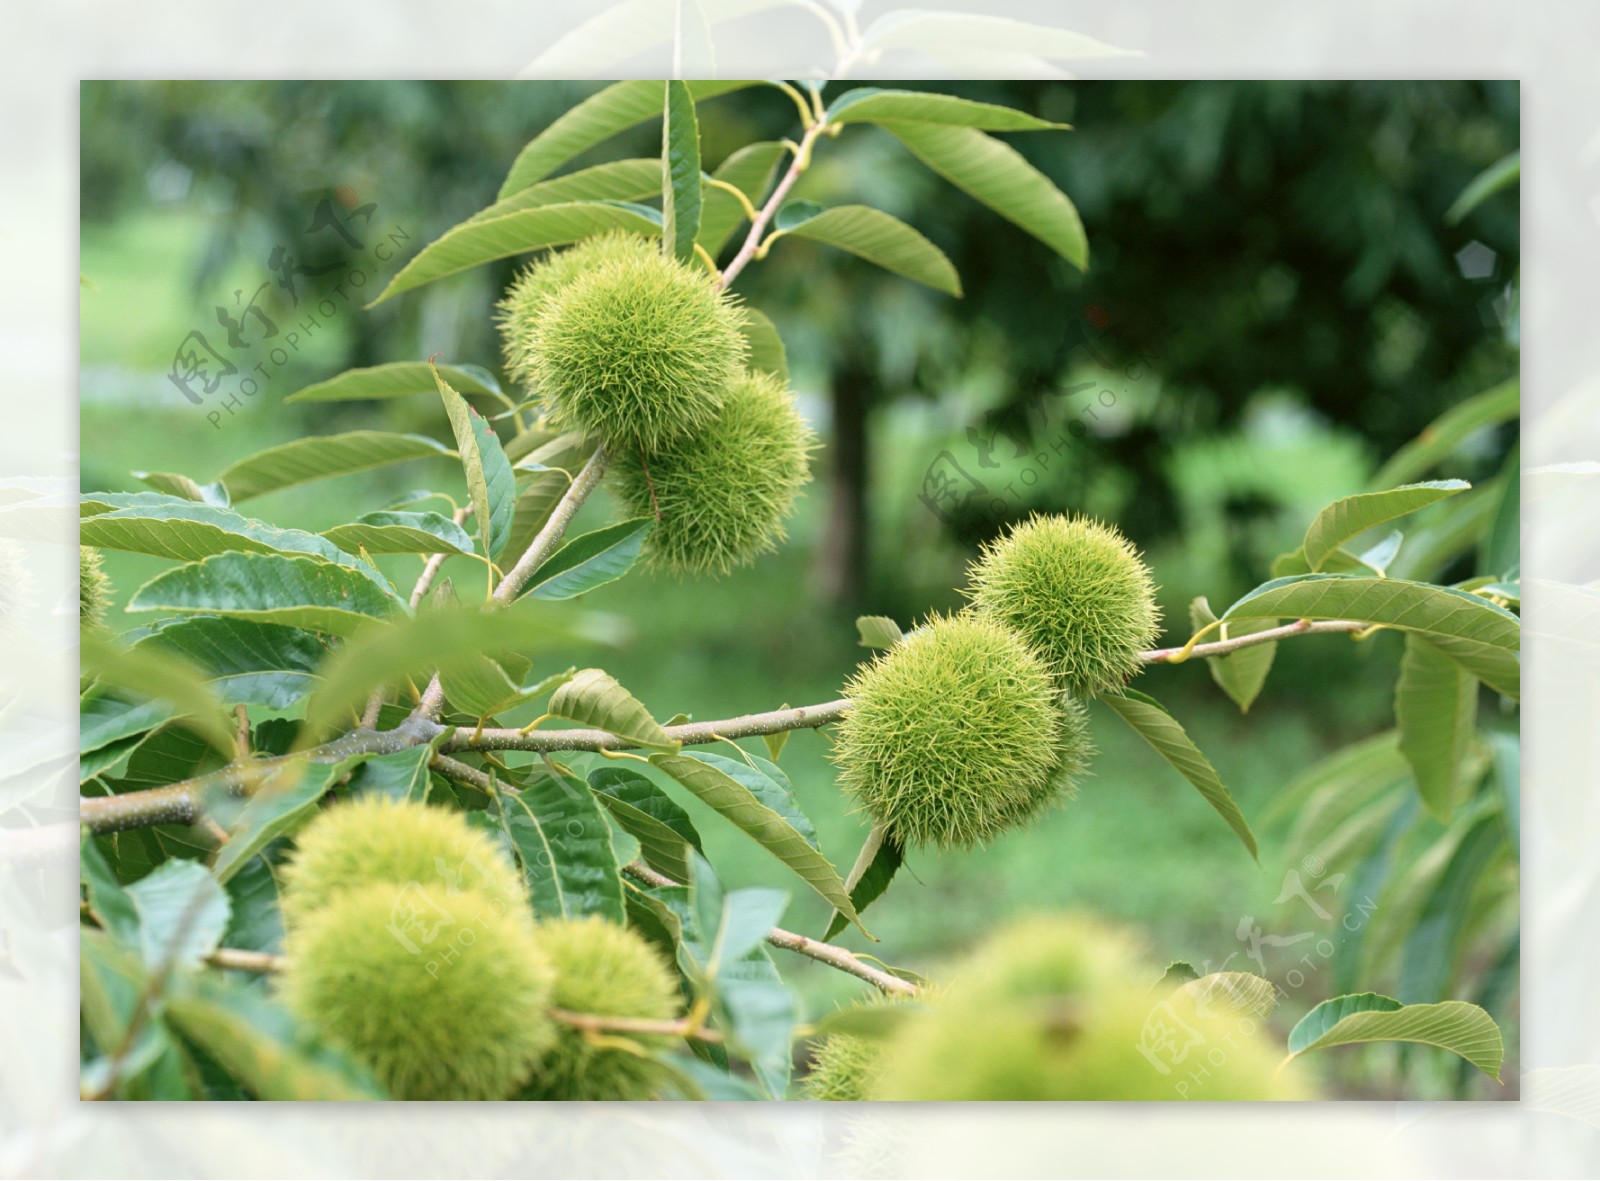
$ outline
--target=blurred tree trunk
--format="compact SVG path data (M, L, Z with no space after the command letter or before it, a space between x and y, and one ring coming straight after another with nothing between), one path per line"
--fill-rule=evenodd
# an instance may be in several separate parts
M858 358L846 352L834 366L831 383L832 435L827 452L830 462L830 507L814 573L814 588L826 601L851 608L863 600L867 576L868 407L875 389L873 376Z

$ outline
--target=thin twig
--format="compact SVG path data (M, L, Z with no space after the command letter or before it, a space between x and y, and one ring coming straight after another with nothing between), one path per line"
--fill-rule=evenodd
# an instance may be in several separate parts
M207 962L218 968L259 973L277 973L284 970L288 962L285 957L264 952L230 948L218 948L207 957Z
M1188 658L1224 655L1251 646L1299 635L1333 633L1356 633L1369 625L1353 621L1319 621L1299 620L1291 624L1225 640L1196 645L1188 652ZM1183 655L1184 645L1174 648L1160 649L1142 652L1138 659L1143 663L1179 663L1172 658Z
M576 1012L551 1006L547 1011L551 1019L577 1029L599 1033L619 1033L652 1034L682 1037L691 1037L704 1042L720 1042L724 1039L718 1031L692 1027L688 1020L657 1020Z
M766 941L775 946L807 956L873 984L885 993L912 996L920 992L915 984L869 965L844 948L800 935L775 926L767 932ZM636 860L624 866L624 871L642 883L657 887L673 887L681 884Z
M789 192L809 165L814 143L827 125L825 119L819 119L805 130L789 168L755 218L739 251L724 270L719 285L723 290L731 285L734 279L755 256L766 228Z

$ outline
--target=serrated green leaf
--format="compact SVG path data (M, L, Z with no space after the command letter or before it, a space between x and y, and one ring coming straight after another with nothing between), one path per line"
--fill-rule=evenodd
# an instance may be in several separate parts
M318 683L317 667L327 654L325 642L309 631L273 624L212 616L195 616L162 621L134 645L135 650L167 652L182 657L197 668L219 700L225 704L255 704L278 710L287 709L312 691Z
M461 223L430 244L402 268L369 307L374 306L404 292L496 260L568 244L614 229L652 236L662 229L650 210L643 207L608 201L571 201Z
M285 529L245 517L229 509L164 497L165 503L142 502L91 514L80 520L80 544L191 562L227 552L274 554L306 554L331 563L372 574L370 567L321 536L293 529ZM98 500L83 507L99 508Z
M669 254L684 262L693 261L700 224L701 194L701 163L698 125L693 96L686 81L669 79L664 82L664 107L662 148L663 240Z
M218 482L202 485L188 476L179 473L143 471L137 470L130 473L137 479L159 493L225 508L229 507L228 490Z
M502 200L535 184L575 156L626 129L662 115L665 95L660 82L640 80L614 83L566 112L526 145L517 156L497 196ZM697 102L755 84L750 81L696 80L687 84Z
M1497 1081L1503 1058L1503 1040L1498 1026L1484 1010L1467 1002L1452 1001L1430 1004L1404 1005L1393 999L1374 992L1335 997L1316 1006L1291 1031L1287 1042L1291 1058L1313 1050L1345 1045L1387 1041L1412 1042L1440 1047L1465 1059Z
M391 593L385 594L371 579L351 569L308 558L292 558L274 554L224 553L161 574L137 590L128 606L129 612L161 610L210 613L346 635L369 620L386 617L403 607Z
M1368 492L1338 499L1320 512L1306 533L1302 548L1311 573L1321 570L1328 556L1352 539L1376 526L1409 514L1472 487L1459 479L1405 485L1382 492Z
M163 701L133 701L92 688L80 701L80 754L87 755L122 741L141 738L146 732L170 719L174 712L173 706Z
M634 565L646 537L655 524L653 518L635 518L592 531L567 542L539 567L527 582L524 594L534 599L549 600L570 599L623 577Z
M230 465L216 479L226 488L233 503L316 480L368 470L418 458L448 456L454 454L437 441L424 436L371 430L359 430L335 435L305 437L264 450Z
M230 920L223 942L226 947L277 954L281 952L284 931L281 913L280 892L269 850L249 860L225 885L230 901Z
M84 899L92 915L120 942L131 946L136 944L139 936L139 911L103 855L94 838L85 834L80 841L80 877L84 890Z
M349 370L330 379L303 388L282 399L287 403L309 401L375 400L423 394L436 394L435 369L459 392L466 396L491 396L509 406L512 402L503 393L491 373L475 365L437 364L422 362L396 362Z
M904 859L902 846L880 826L873 827L846 881L852 902L859 915L885 892ZM845 916L835 911L823 936L824 941L830 941L848 926Z
M1154 699L1129 688L1117 693L1106 694L1101 699L1197 790L1206 801L1224 820L1239 838L1254 859L1259 860L1254 836L1237 805L1212 766L1188 736L1181 725Z
M219 852L214 867L217 880L225 883L273 840L293 833L316 815L322 798L332 786L370 756L359 754L334 762L312 762L306 759L297 759L283 765L262 782L226 826L229 839Z
M1223 620L1242 618L1278 618L1361 621L1434 636L1455 637L1516 652L1520 645L1520 624L1516 616L1481 597L1452 588L1389 578L1326 574L1311 574L1273 580L1246 594L1223 614Z
M601 669L583 669L554 693L548 706L548 712L553 716L605 731L624 741L646 749L673 752L681 745L669 736L642 705L613 678Z
M1407 634L1395 692L1395 714L1400 736L1400 749L1410 765L1418 793L1430 812L1447 825L1460 794L1462 766L1476 725L1477 705L1477 681L1420 634Z
M353 522L326 530L321 535L347 553L390 554L400 553L470 555L474 553L472 538L453 519L434 512L408 512L380 511L362 515Z
M993 139L981 131L965 127L909 122L883 122L883 126L934 171L1050 247L1080 270L1088 269L1088 245L1079 215L1070 199L1010 146Z
M883 616L860 616L856 621L861 646L880 649L892 648L903 640L904 634L894 620Z
M426 803L431 793L432 780L429 765L436 752L437 742L431 742L390 754L370 757L353 771L348 787L351 795L373 794L404 802Z
M954 296L961 296L960 280L952 263L937 246L916 230L891 215L864 205L847 205L817 210L808 202L793 202L778 213L774 238L780 234L811 239L847 251L899 275Z
M1213 680L1245 714L1260 693L1275 658L1276 641L1246 647L1225 655L1206 658ZM1219 639L1239 638L1270 629L1277 625L1277 619L1239 621L1223 628ZM1191 602L1190 614L1192 627L1197 632L1217 619L1203 596Z
M1520 380L1513 378L1450 408L1431 423L1417 437L1394 454L1373 478L1369 486L1375 489L1390 488L1414 479L1450 456L1465 439L1482 429L1515 419L1520 411Z
M772 806L784 807L772 778L740 761L714 755L698 754L653 754L649 760L773 854L859 928L860 921L843 880L814 844L795 824L800 818L791 810L788 815Z
M582 201L635 201L659 195L662 187L661 162L655 156L607 162L534 184L481 210L470 219L476 221L546 205Z
M516 496L515 478L508 460L491 424L473 409L442 377L436 375L439 392L454 432L472 503L482 545L482 556L492 559L497 556L509 535Z
M771 186L778 165L789 152L785 144L767 141L748 145L730 154L713 173L713 178L739 190L757 208ZM746 220L745 206L729 192L707 184L703 194L699 243L714 260L719 255L738 226Z
M757 309L745 306L745 317L741 330L749 347L747 364L752 372L769 374L787 386L789 378L785 346L772 321Z
M139 943L146 968L154 973L174 968L196 966L219 946L230 916L230 902L218 879L197 862L175 858L162 864L147 876L127 886L126 893L139 917Z
M175 651L152 647L127 648L99 633L87 630L81 637L81 662L85 674L95 677L101 685L170 704L177 720L206 739L216 750L232 755L236 745L233 730L224 716L223 707L200 668Z
M286 1011L254 989L200 976L188 981L169 998L167 1008L171 1022L215 1059L257 1099L269 1101L377 1100L386 1097L367 1071L336 1052L307 1043Z
M1278 1004L1278 988L1273 982L1255 974L1244 972L1217 972L1180 983L1173 991L1173 998L1183 997L1199 1012L1246 1013L1264 1020Z
M1049 122L1007 107L928 92L864 87L850 90L834 99L827 109L827 121L831 124L895 121L906 121L956 125L986 131L1067 130L1069 125Z
M691 871L689 851L703 852L700 837L687 813L649 779L640 773L621 767L601 767L588 775L589 786L620 826L639 840L642 858L648 866L678 882L688 882Z
M541 916L574 918L595 913L619 924L624 921L623 890L607 823L596 800L583 781L564 775L537 775L520 791L501 786L494 794L497 819L518 854L535 913Z

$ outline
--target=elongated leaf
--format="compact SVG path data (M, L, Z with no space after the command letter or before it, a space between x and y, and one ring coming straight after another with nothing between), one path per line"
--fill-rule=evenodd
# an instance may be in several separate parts
M1067 129L1068 125L1048 122L1011 108L939 94L909 90L859 88L848 91L834 99L826 113L830 124L906 121L956 125L987 131L1021 131Z
M1487 198L1506 188L1517 184L1520 179L1520 152L1511 152L1477 175L1460 194L1445 214L1445 223L1453 225L1458 223Z
M321 535L348 553L390 554L398 553L471 555L474 551L472 539L453 519L437 513L380 511L363 515L353 522L327 530Z
M846 880L852 902L859 914L886 891L896 872L903 862L903 849L891 834L886 833L881 827L875 826L863 846L856 863ZM823 937L824 941L830 941L848 926L846 918L836 911L831 919Z
M1102 700L1192 785L1238 836L1253 858L1259 859L1254 836L1237 805L1210 763L1194 744L1180 725L1159 702L1137 691L1125 689L1118 693L1106 694Z
M168 500L164 503L143 503L87 515L80 522L80 543L102 548L193 562L220 553L306 554L352 569L371 570L362 562L319 535L298 530L281 528L242 516L229 509L179 500Z
M1224 613L1223 620L1242 618L1302 618L1316 620L1352 620L1380 624L1402 630L1463 639L1515 652L1520 647L1520 624L1516 616L1481 597L1451 588L1396 579L1347 575L1313 574L1273 580L1246 594Z
M272 554L224 553L163 573L140 588L129 603L128 611L161 610L199 612L305 628L340 635L348 634L369 619L382 618L404 608L391 593L385 594L370 578L348 569L307 558L291 558Z
M712 174L715 179L732 186L744 194L753 206L758 207L771 186L779 162L785 158L788 150L783 143L766 141L748 145L731 154ZM745 205L725 190L707 184L703 195L699 243L713 259L719 255L736 229L746 220Z
M953 296L961 296L960 280L953 265L940 249L916 230L891 215L864 205L847 205L818 210L808 202L794 202L781 209L775 223L778 233L815 240L850 252L892 272Z
M1327 558L1348 541L1378 525L1409 514L1470 487L1464 480L1446 480L1406 485L1381 492L1369 492L1343 498L1334 502L1319 513L1306 533L1302 549L1311 572L1321 571Z
M667 251L681 261L690 262L695 256L695 244L700 225L701 193L701 171L699 133L693 95L686 82L670 79L665 81L664 119L662 145L663 236Z
M90 912L110 934L114 935L119 942L130 945L137 943L139 932L139 911L106 860L95 838L85 833L80 841L80 877L84 890L84 898Z
M574 201L536 207L508 214L462 223L426 247L398 272L369 308L402 293L494 260L568 244L615 228L645 235L659 234L661 228L649 208L618 203Z
M747 363L751 371L771 375L787 386L789 378L785 346L772 321L764 314L754 308L746 307L742 331L749 348Z
M481 539L483 556L492 559L497 555L509 535L516 496L515 479L508 459L490 423L474 409L439 375L438 388L455 435Z
M233 503L315 480L372 469L412 459L453 455L448 448L426 436L369 430L359 430L336 435L307 437L264 450L228 466L216 479L226 488Z
M654 523L653 518L636 518L587 533L566 543L534 572L524 593L535 599L552 600L569 599L621 578L635 563L643 543Z
M1402 955L1399 995L1427 1002L1443 999L1461 957L1461 936L1469 921L1480 878L1496 855L1507 848L1507 830L1497 810L1489 810L1472 822L1426 900L1407 939Z
M95 677L100 684L171 705L174 715L218 750L231 756L235 747L234 733L224 716L222 705L200 668L178 653L153 647L125 648L96 632L85 632L81 639L81 659L84 672Z
M1255 645L1221 656L1207 657L1207 663L1214 681L1245 714L1261 691L1275 658L1276 641ZM1239 638L1275 627L1278 621L1274 619L1242 620L1223 629L1222 639ZM1190 612L1192 626L1197 631L1215 621L1215 616L1203 595L1192 602Z
M567 472L556 470L536 471L520 482L513 512L513 524L505 546L507 554L522 555L543 527L571 483Z
M147 876L129 885L125 890L139 916L139 942L146 967L154 973L169 967L194 967L217 948L229 922L230 902L218 880L199 862L175 859L163 863Z
M78 750L84 754L124 739L140 735L151 727L157 727L173 716L173 707L163 701L132 701L102 690L90 690L78 703Z
M1447 825L1460 792L1461 770L1477 722L1477 681L1431 643L1424 635L1408 634L1395 691L1395 713L1400 735L1400 748L1410 765L1418 792L1430 812Z
M516 605L493 612L443 607L393 622L369 625L350 637L322 667L324 682L307 707L305 725L311 739L329 732L379 688L412 678L426 682L427 675L437 670L444 679L486 657L515 652L531 655L546 651L574 637L572 616L558 617L550 606L530 611L527 606Z
M157 492L197 502L225 508L229 506L227 490L218 482L202 485L190 477L179 473L142 471L132 471L132 475Z
M548 712L553 716L609 732L624 741L649 750L676 752L681 745L669 736L640 703L608 674L598 669L585 669L557 690L549 703Z
M647 865L678 882L688 882L691 872L689 851L703 852L700 837L687 813L649 779L640 773L619 767L601 767L588 775L589 786L620 826L640 842L641 854Z
M595 913L618 923L624 922L623 889L607 823L595 798L583 782L566 775L538 775L520 792L503 787L494 794L499 822L518 853L535 913L543 917L578 917Z
M481 220L544 205L581 201L635 201L659 195L662 189L661 162L657 157L618 160L600 164L532 185L481 210L470 220Z
M1498 577L1520 567L1521 552L1520 545L1521 471L1520 442L1512 446L1502 467L1495 491L1497 506L1490 525L1479 545L1479 570Z
M1395 453L1374 476L1370 486L1375 489L1388 488L1413 480L1452 454L1462 442L1477 431L1516 418L1520 409L1520 380L1514 378L1452 407L1426 427L1418 437Z
M792 820L762 800L750 786L766 778L741 762L705 754L654 754L649 760L773 854L859 928L860 921L846 888L835 869ZM769 791L768 800L778 802Z
M1278 1000L1278 988L1273 982L1255 974L1244 972L1218 972L1183 982L1173 992L1174 999L1180 997L1202 1013L1247 1013L1264 1020L1276 1007Z
M229 839L219 852L214 868L217 880L225 883L273 840L293 833L315 816L322 798L330 788L369 756L360 754L335 762L311 762L302 758L286 764L263 782L227 826Z
M615 83L566 112L525 146L517 157L497 195L502 200L540 181L576 155L626 129L662 115L665 94L660 82L639 80ZM687 83L696 102L755 84L749 81L698 80Z
M172 1023L217 1061L257 1099L269 1101L381 1100L385 1095L368 1073L341 1055L324 1048L308 1045L286 1011L254 989L201 976L188 981L167 1000L167 1012Z
M1333 998L1316 1006L1290 1032L1288 1043L1291 1058L1313 1050L1343 1045L1388 1041L1412 1042L1440 1047L1465 1059L1497 1081L1503 1059L1503 1041L1498 1026L1481 1007L1454 1000L1431 1004L1406 1005L1377 993L1360 993Z
M136 644L134 649L167 652L184 658L200 671L219 700L225 704L256 704L279 710L286 709L311 692L318 683L317 668L328 652L323 640L311 632L275 624L211 616L198 616L163 621Z
M1430 634L1427 639L1432 646L1455 662L1464 670L1485 683L1491 688L1513 700L1520 700L1520 661L1517 654L1495 645L1449 636Z
M883 122L883 126L934 171L1050 247L1082 271L1088 268L1088 244L1077 210L1068 197L1015 150L977 130L965 127L909 122Z
M745 787L761 803L782 817L814 848L820 848L815 826L800 807L791 782L786 773L774 763L755 755L747 754L742 758L702 751L696 757L725 773Z
M488 395L510 404L491 374L477 366L453 364L437 364L422 361L389 363L372 367L349 370L331 379L305 387L287 396L285 402L317 401L374 400L422 394L435 394L437 389L433 368L464 396Z

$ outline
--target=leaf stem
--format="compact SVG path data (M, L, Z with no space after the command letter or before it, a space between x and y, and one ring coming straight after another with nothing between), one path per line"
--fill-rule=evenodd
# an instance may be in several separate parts
M765 230L793 186L809 166L813 146L827 125L825 118L820 118L806 128L789 168L755 218L741 248L723 272L719 287L724 289L731 285L734 279L755 256Z

